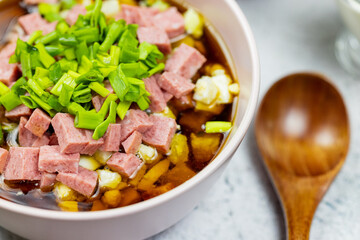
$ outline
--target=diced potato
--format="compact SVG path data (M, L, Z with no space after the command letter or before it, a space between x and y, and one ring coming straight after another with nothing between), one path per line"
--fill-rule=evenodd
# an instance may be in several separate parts
M189 112L185 112L181 117L179 120L179 122L183 127L187 128L192 131L197 133L203 130L202 127L205 123L211 119L213 115L212 114L208 112L201 111L195 112L191 111Z
M206 65L205 69L205 73L210 76L213 76L216 71L218 70L222 70L227 74L226 68L222 65L217 63L213 64L210 64Z
M172 183L176 186L177 186L183 183L191 178L196 175L196 172L195 172L186 165L186 163L180 163L170 170L165 174L161 177L161 183Z
M118 0L109 0L107 1L103 1L101 10L105 15L105 16L109 17L113 17L120 12L121 8L121 7Z
M201 102L197 102L196 104L195 111L205 111L213 114L216 115L220 114L224 109L226 105L222 104L213 103L209 105L204 104Z
M177 164L181 162L186 162L188 161L189 149L187 142L187 138L185 135L179 134L175 134L172 140L170 148L171 149L170 154L168 157L168 158L173 164Z
M153 113L153 115L160 116L162 116L174 119L176 120L176 117L169 107L167 107L161 112L157 113Z
M91 210L92 211L96 211L105 210L106 208L106 207L102 202L101 200L95 200L93 203Z
M216 103L220 104L224 104L231 103L233 99L231 94L229 91L229 85L230 85L232 81L223 71L219 70L218 69L218 74L212 77L212 79L214 83L217 87L219 92L219 94L216 100ZM222 74L219 73L221 72Z
M229 89L230 93L234 95L238 95L240 91L240 87L238 83L234 83L230 85L229 84Z
M205 133L201 134L197 134L191 133L190 138L191 145L193 152L193 154L195 161L202 162L207 162L211 160L217 151L219 147L222 138L222 134L207 134Z
M114 208L118 206L120 204L122 195L121 196L121 192L118 190L112 190L105 192L101 199L102 202L107 206Z
M77 192L72 189L64 184L60 183L62 182L59 182L55 183L53 191L57 199L61 201L73 201L77 200L77 196L78 196Z
M170 101L170 105L171 109L175 109L174 108L179 112L181 112L190 109L194 108L194 104L192 100L193 100L193 94L191 93L187 95L181 98L182 99L172 98ZM185 98L185 102L184 100Z
M163 160L158 163L153 167L144 175L143 179L139 182L138 187L138 189L143 190L147 190L151 188L152 188L153 184L166 172L168 171L170 164L170 160L168 159L164 159L166 160Z
M141 201L141 196L137 190L133 188L130 187L125 189L122 192L122 196L123 196L121 200L120 206L127 206Z
M101 164L97 161L93 157L85 155L81 155L79 165L85 168L93 171L101 167Z
M61 201L63 202L59 202L58 205L61 209L61 210L69 212L78 212L78 202L74 201Z
M161 0L156 0L151 6L152 8L156 8L161 11L163 11L167 10L170 6L169 4Z
M126 188L129 187L129 184L125 182L120 182L118 186L116 188L117 190L121 190Z
M99 176L99 187L103 189L116 189L122 180L121 175L116 172L115 172L108 170L97 170L97 172Z
M143 199L146 200L160 195L169 191L175 187L176 186L172 183L167 183L167 184L157 187L150 188L150 189L142 194Z
M185 44L191 47L194 47L195 45L195 41L192 36L188 35L186 36L180 40L177 41L172 44L172 48L174 49L178 47L182 44L184 43Z
M144 164L139 170L134 178L129 181L129 184L134 187L137 187L140 181L143 177L145 175L147 168L148 167Z
M192 8L190 8L184 13L185 27L187 33L191 34L195 37L198 38L202 37L203 33L204 24L204 20L202 16L196 11Z
M93 156L100 164L105 165L106 165L107 160L112 156L113 152L102 151L98 150Z
M195 88L195 92L193 98L195 100L204 104L209 105L215 101L218 96L218 89L216 85L213 81L211 77L206 76L202 76L196 83Z
M137 152L139 156L145 163L149 164L157 160L158 156L159 156L157 151L156 148L151 147L143 144L141 144Z
M125 4L130 5L137 6L137 4L136 0L119 0L120 4Z

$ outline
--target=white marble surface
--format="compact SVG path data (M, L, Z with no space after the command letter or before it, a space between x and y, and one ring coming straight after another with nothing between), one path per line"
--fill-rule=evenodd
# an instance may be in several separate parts
M342 28L341 21L337 12L335 1L331 0L237 0L248 19L255 35L261 59L262 75L261 98L274 81L289 73L305 70L317 71L323 73L333 80L342 93L346 101L351 121L352 139L350 151L344 167L320 205L314 219L311 231L311 239L322 240L337 240L360 239L360 150L359 146L360 118L359 104L360 100L360 79L355 80L340 68L335 58L333 48L336 36ZM274 240L285 239L284 223L280 206L262 165L255 141L252 127L223 176L199 205L192 213L176 225L152 238L152 240L179 239L195 240L222 239L237 239L256 240L261 239ZM3 230L0 235L0 239L19 239Z

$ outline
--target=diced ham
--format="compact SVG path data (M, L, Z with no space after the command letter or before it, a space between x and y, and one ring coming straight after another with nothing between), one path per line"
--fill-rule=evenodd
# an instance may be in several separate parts
M170 93L166 91L162 91L163 93L164 98L165 102L167 102L171 100L174 96Z
M19 69L17 65L15 64L9 64L9 59L7 58L0 58L0 81L4 83L4 84L8 86L18 78L19 74Z
M57 23L58 22L54 22L50 23L43 19L39 13L32 13L19 17L18 22L23 29L24 29L25 33L29 35L33 32L37 30L41 30L43 34L44 35L45 35L55 30Z
M82 194L90 198L94 191L97 184L97 182L98 174L94 171L89 170L79 166L79 171L76 175L76 173L59 173L57 176L56 180L61 182L69 187Z
M79 129L75 128L74 123L74 117L69 114L65 113L57 113L53 119L52 119L51 123L57 136L61 152L64 153L81 153L85 148L88 145L89 141L83 129Z
M69 11L66 17L66 22L70 25L71 25L75 24L80 14L81 15L86 15L87 11L84 5L78 4L77 4Z
M4 179L7 180L23 181L29 180L27 181L41 180L41 174L38 170L39 148L25 147L11 147L9 153L10 156L4 172Z
M19 138L18 136L20 146L25 147L31 147L33 144L38 138L38 137L32 134L25 126L27 122L27 120L25 117L21 117L20 119L19 126Z
M44 146L49 144L50 140L48 136L44 134L42 137L39 137L33 142L32 147L39 147Z
M185 22L183 17L176 7L172 7L167 10L159 13L153 17L153 24L158 27L164 29L167 34L168 34L169 38L173 38L178 36L184 33L185 31Z
M58 140L58 139L55 133L54 133L50 136L49 140L49 144L47 145L59 145Z
M122 6L121 4L122 10L121 15L118 15L117 18L123 18L127 23L128 24L137 24L141 27L153 26L153 19L155 15L160 12L156 9L150 8L145 8L123 4Z
M28 5L34 5L42 3L46 3L53 4L57 3L58 0L24 0L24 3Z
M183 43L176 49L171 57L167 60L165 68L165 71L176 73L188 79L192 78L196 73L202 66L206 61L206 59L198 50Z
M126 153L131 154L135 154L138 150L142 142L142 134L137 131L134 131L122 144Z
M53 185L55 184L56 180L57 174L53 173L42 172L41 176L40 185L40 189L44 191L50 190Z
M130 109L123 120L121 122L121 142L123 142L128 137L135 131L140 131L138 132L143 133L145 132L152 127L153 124L146 113L140 110L138 110Z
M110 124L104 136L104 143L101 147L100 150L105 151L115 151L115 152L119 151L120 147L121 135L121 124Z
M39 160L38 167L40 171L44 171L50 173L62 172L69 173L77 173L78 171L79 163L80 159L80 155L79 153L69 154L65 154L60 152L60 147L55 145L56 146L44 146L40 147Z
M105 139L101 138L97 140L92 139L93 131L89 130L85 130L85 134L88 140L88 144L86 146L80 153L83 154L92 155L104 144L104 140Z
M175 73L169 72L164 72L161 76L158 82L161 88L165 90L176 97L177 98L179 98L188 94L195 88L195 86L190 80L183 77Z
M8 156L9 152L5 149L4 148L0 148L0 173L1 175L4 171L8 160Z
M104 103L106 98L104 98L98 95L97 95L93 97L92 98L92 103L94 107L97 112L100 111L101 108L103 104Z
M112 155L112 156L107 162L107 164L112 170L117 172L124 176L128 177L132 177L135 172L143 165L143 163L139 158L132 154L118 153L116 153Z
M23 104L20 105L10 111L6 111L5 114L5 116L6 118L17 119L23 116L30 116L32 112L32 110Z
M169 38L164 30L161 29L156 27L139 27L137 31L137 35L140 43L145 42L147 42L156 45L158 48L162 53L167 54L171 53L171 44Z
M25 126L25 128L26 128L36 136L38 137L42 137L43 135L47 130L48 129L51 122L51 118L41 110L38 107L32 114L29 119Z
M13 43L9 43L4 47L0 50L0 58L4 58L9 59L15 52L16 46L17 46L16 42L11 42Z
M158 85L157 81L155 76L152 76L149 78L144 79L145 85L146 90L151 94L149 97L151 103L150 104L150 109L154 112L159 112L163 111L166 107L167 106L166 102L164 98L164 94L163 93Z
M154 124L148 131L143 134L143 141L147 144L158 149L160 151L164 153L168 153L172 139L176 131L176 129L177 125L175 120L171 118L160 116L150 115L150 119Z

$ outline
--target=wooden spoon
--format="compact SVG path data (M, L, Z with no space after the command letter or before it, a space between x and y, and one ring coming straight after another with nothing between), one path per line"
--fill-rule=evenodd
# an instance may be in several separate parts
M347 153L350 139L348 115L342 97L332 84L324 76L313 73L297 73L283 78L273 85L265 96L260 106L255 125L255 131L257 142L267 168L282 204L287 224L287 233L288 239L309 239L310 228L313 216L318 205L325 193L344 163Z
M16 18L26 13L26 10L19 5L20 0L0 0L0 45L4 43L5 43L5 36L7 32L11 29L13 23L15 22Z

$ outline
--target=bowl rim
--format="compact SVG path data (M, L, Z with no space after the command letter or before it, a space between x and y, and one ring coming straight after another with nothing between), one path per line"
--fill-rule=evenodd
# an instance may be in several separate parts
M236 1L232 0L224 0L236 17L238 22L243 26L247 43L249 47L252 65L252 89L250 94L249 103L240 124L233 137L212 162L204 169L198 173L192 178L168 192L154 198L132 205L120 208L91 212L64 212L37 208L14 203L0 198L0 208L18 214L45 219L73 221L91 221L103 219L109 219L138 213L155 207L173 199L196 186L205 179L212 174L226 162L230 159L237 149L251 124L257 106L260 87L260 66L258 54L253 34L246 18Z

